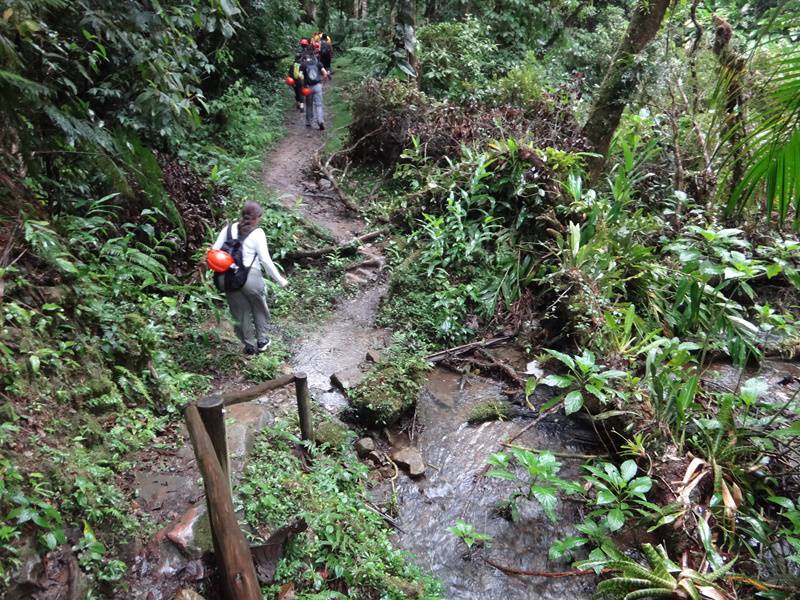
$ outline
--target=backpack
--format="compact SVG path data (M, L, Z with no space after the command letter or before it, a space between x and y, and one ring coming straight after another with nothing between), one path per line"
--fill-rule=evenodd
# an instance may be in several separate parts
M321 75L320 71L319 64L315 59L305 64L305 81L306 85L311 86L320 83L321 79Z
M245 267L243 263L243 244L246 238L232 237L232 224L228 224L226 238L220 249L230 254L234 258L234 263L226 272L214 274L214 282L218 290L222 292L231 292L241 289L246 283L250 269L254 263L256 258L255 255L250 266Z
M332 55L332 48L329 42L322 40L320 48L320 56L327 58Z

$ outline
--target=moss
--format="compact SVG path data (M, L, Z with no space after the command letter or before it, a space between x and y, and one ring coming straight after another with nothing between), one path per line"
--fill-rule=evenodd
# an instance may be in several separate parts
M374 425L387 426L397 422L401 416L414 406L425 382L430 365L424 360L421 354L407 349L401 346L396 345L391 348L377 365L370 371L362 382L349 393L351 405L359 418Z
M467 417L467 421L472 424L498 420L501 421L507 420L512 417L512 410L508 403L500 400L488 400L475 404L470 410Z
M348 443L351 436L349 429L340 423L330 420L325 420L317 425L314 432L315 441L319 444L326 444L333 448L338 448Z

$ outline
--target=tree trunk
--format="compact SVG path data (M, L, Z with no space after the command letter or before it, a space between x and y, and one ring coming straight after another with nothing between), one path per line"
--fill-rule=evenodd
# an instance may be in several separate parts
M326 32L328 28L330 17L330 0L320 0L318 12L318 22L320 30Z
M317 19L317 13L316 4L314 0L304 0L303 5L304 10L305 14L305 20L310 23L316 23Z
M437 0L427 0L424 14L426 22L433 22L436 16L437 12Z
M419 84L419 66L416 54L416 46L417 46L415 33L416 21L416 4L415 0L400 0L399 4L398 19L398 23L402 32L401 44L406 54L408 63L414 72L414 78L418 88Z
M602 156L590 160L590 179L595 182L602 171L610 143L625 108L636 90L636 77L639 69L636 63L636 57L656 35L671 0L640 0L633 12L628 28L597 93L583 132L592 146L594 152Z
M743 86L743 79L746 63L746 59L729 46L733 33L730 23L715 15L711 18L715 28L715 37L712 49L718 58L722 71L721 77L724 87L725 114L723 124L723 139L729 142L731 150L731 154L734 158L730 173L729 190L733 191L741 182L744 172L744 152L741 146L744 138L745 128Z
M359 19L363 19L367 18L368 14L368 0L353 0L353 14L354 18Z

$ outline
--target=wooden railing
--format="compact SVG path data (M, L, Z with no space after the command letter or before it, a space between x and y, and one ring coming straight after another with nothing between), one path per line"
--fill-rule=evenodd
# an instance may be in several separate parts
M261 600L261 592L249 546L240 527L233 507L230 468L225 421L225 407L249 401L261 396L265 393L294 383L295 387L302 439L309 440L313 437L309 389L305 372L280 377L240 391L213 394L186 406L184 410L185 419L197 462L204 484L215 554L222 577L224 597L230 600Z

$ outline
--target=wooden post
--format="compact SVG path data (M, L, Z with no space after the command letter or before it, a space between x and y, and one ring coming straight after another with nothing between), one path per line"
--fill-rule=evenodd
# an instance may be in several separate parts
M261 600L261 594L255 568L248 544L239 526L231 498L229 483L217 458L216 452L196 405L190 403L185 410L186 422L200 472L203 478L212 530L214 536L215 556L221 572L224 589L224 597L228 600Z
M296 393L301 434L302 440L313 440L313 429L309 391L307 377L306 373L300 372L294 374Z
M228 488L230 493L230 466L228 452L225 421L225 414L224 403L222 394L216 393L203 398L197 402L197 409L212 443L219 463L228 482Z

